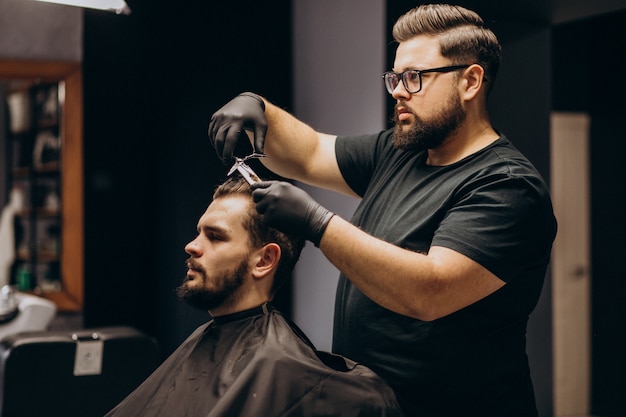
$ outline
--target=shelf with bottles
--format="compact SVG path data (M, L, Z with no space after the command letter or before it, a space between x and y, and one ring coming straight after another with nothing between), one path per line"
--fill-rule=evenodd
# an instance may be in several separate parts
M60 161L51 161L43 163L34 168L30 166L21 166L13 168L12 174L14 179L18 180L21 179L27 179L32 177L36 175L44 175L49 174L60 175L61 168Z
M22 209L15 217L14 225L16 244L16 260L23 263L37 264L60 263L62 219L58 198L58 193L54 187L45 187L46 193L42 200L43 206L37 196L41 191L33 190L31 200L32 206ZM38 286L42 280L38 277L42 274L37 274L37 278L33 281L33 285Z
M59 176L61 171L60 151L61 141L58 134L52 130L47 130L31 135L22 135L12 136L11 144L13 152L13 161L12 176L16 179L27 179L36 176Z
M54 302L61 312L82 312L84 295L84 261L83 130L83 85L81 64L77 62L4 60L0 59L0 79L8 80L4 91L8 110L6 144L6 166L2 166L7 190L13 190L15 181L25 183L24 203L14 220L28 229L29 238L25 243L15 242L23 247L23 257L13 264L17 266L27 264L33 292L47 291L42 295ZM59 200L59 211L46 207L45 203L47 190L45 186L33 195L31 188L35 186L37 178L58 177L57 196ZM48 223L58 221L61 245L56 249L35 236L38 223ZM40 268L57 269L59 280L55 281L49 273L37 272ZM12 268L11 280L17 279L16 268ZM58 249L58 259L54 255Z
M61 259L61 218L58 214L41 216L37 215L41 210L26 210L15 217L14 227L16 240L15 263L12 275L12 281L21 291L58 291L61 285L60 263Z
M59 101L59 86L57 82L48 84L36 84L27 88L16 89L7 95L7 100L9 111L9 127L11 142L12 167L15 175L28 175L31 170L43 171L53 170L58 172L61 152L60 117L61 105Z
M19 291L43 294L61 290L62 288L59 262L31 262L19 261L15 263L14 284Z
M20 195L19 199L21 202L17 215L23 217L57 217L61 215L61 198L60 177L57 173L56 175L41 175L17 178L14 178L10 188Z
M58 83L38 84L10 93L7 98L10 112L9 140L11 163L9 178L11 188L20 192L22 204L16 213L14 222L15 236L15 263L12 273L12 281L23 291L59 291L61 284L61 252L62 218L61 195L62 172L61 161L60 109Z

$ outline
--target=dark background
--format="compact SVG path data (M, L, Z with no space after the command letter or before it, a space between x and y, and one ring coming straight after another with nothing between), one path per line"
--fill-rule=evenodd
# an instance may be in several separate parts
M84 118L85 156L85 277L84 325L91 326L122 324L133 325L157 337L166 356L198 325L209 320L206 312L197 311L177 301L174 291L184 276L184 244L195 237L197 221L210 202L213 189L223 179L227 169L217 158L207 138L207 128L211 114L240 91L253 90L289 108L291 101L291 72L290 1L273 1L271 7L256 1L220 2L178 2L172 7L162 0L128 1L133 12L128 17L86 10L84 28ZM278 305L289 314L288 288L282 288Z

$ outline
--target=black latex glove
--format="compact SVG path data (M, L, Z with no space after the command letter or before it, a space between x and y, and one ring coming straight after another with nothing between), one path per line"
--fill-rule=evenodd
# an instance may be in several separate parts
M279 181L264 181L252 185L253 191L252 195L258 212L264 215L264 222L269 226L288 234L299 235L311 241L318 246L328 223L334 214L319 204L305 191L287 182Z
M253 93L246 92L238 95L212 115L208 130L208 134L211 144L216 150L218 156L224 164L228 164L232 161L234 152L238 142L242 139L248 141L247 135L243 131L247 129L254 132L254 152L263 153L265 136L267 129L267 122L265 118L265 105L261 97Z

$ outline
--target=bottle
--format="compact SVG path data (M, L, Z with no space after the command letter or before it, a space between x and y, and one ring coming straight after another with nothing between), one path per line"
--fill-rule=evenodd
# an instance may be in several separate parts
M31 282L32 275L30 269L30 267L26 264L22 264L17 271L17 277L16 281L18 290L21 291L30 291L32 283Z

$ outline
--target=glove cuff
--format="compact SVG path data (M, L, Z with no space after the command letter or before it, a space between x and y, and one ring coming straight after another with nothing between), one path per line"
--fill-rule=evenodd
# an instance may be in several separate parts
M239 96L243 96L250 97L258 101L264 112L265 110L265 103L263 99L258 95L254 93L250 92L242 92L244 93L240 93Z
M324 208L322 208L325 212L319 214L316 218L316 222L311 225L312 236L311 240L313 244L318 248L323 235L331 219L334 215L336 214Z

